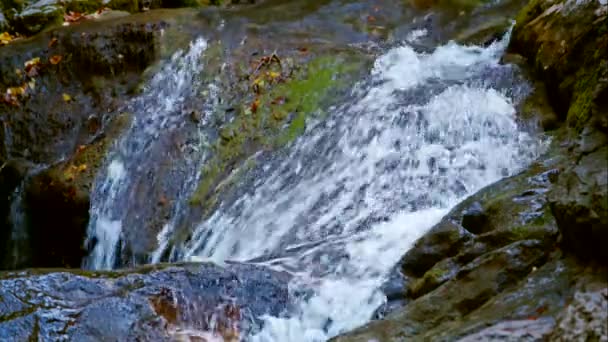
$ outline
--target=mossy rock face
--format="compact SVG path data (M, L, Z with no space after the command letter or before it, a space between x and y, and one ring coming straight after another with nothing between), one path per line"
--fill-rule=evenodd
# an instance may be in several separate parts
M291 57L281 58L277 55L264 56L247 76L245 101L236 104L236 112L231 122L221 126L218 133L219 137L213 148L214 155L206 164L203 170L201 181L190 203L197 206L203 205L207 210L212 209L215 202L215 193L220 185L225 185L224 181L231 172L258 151L276 149L288 144L305 131L307 117L322 117L324 105L328 104L334 94L354 80L353 76L360 68L363 59L352 54L338 53L332 56L322 55L298 61Z
M607 66L608 34L608 10L606 5L598 1L572 2L563 0L554 2L540 1L532 1L519 13L509 49L526 57L535 71L545 83L548 88L549 96L557 112L563 120L567 120L570 125L580 131L588 122L597 107L601 90L606 88L606 81L602 81L608 74Z
M608 253L597 242L608 238L608 186L605 162L608 157L606 148L608 135L608 52L608 5L598 1L573 2L569 1L531 1L518 17L511 44L510 49L525 56L536 74L545 84L548 96L556 112L569 128L565 142L570 146L569 157L573 161L561 173L549 196L552 211L563 235L562 247L585 258L607 259Z
M31 250L32 254L28 264L37 267L79 267L86 252L84 241L89 220L90 198L94 179L106 156L107 151L111 145L126 127L129 121L129 115L124 113L115 117L103 134L89 145L80 145L70 159L55 165L35 175L26 183L24 199L28 221Z

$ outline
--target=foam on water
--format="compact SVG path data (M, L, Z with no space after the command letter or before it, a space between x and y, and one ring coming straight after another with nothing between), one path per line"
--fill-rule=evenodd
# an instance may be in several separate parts
M501 178L516 172L536 157L543 147L537 140L517 127L513 100L503 92L478 80L484 70L504 67L497 64L507 43L507 38L486 48L461 46L452 43L439 47L431 54L418 53L407 45L396 47L377 59L368 82L362 82L353 91L355 101L333 109L333 113L327 121L317 124L291 146L287 157L265 167L253 185L235 201L223 203L211 217L199 224L191 241L181 248L184 259L223 261L228 260L253 261L295 274L290 289L296 301L294 307L282 317L265 317L264 329L249 337L252 341L321 341L366 323L385 300L380 288L394 266L415 240L441 219L445 213L465 196Z

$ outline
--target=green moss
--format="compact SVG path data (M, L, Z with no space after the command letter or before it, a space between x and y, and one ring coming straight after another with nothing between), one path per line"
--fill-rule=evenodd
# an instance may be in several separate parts
M594 104L594 92L596 84L599 82L599 76L602 74L599 66L595 69L589 70L583 68L577 73L575 77L577 81L574 87L573 96L573 100L568 111L567 118L569 125L577 129L582 129L583 125L587 122L591 115Z
M137 0L112 0L108 3L108 7L109 7L115 10L119 10L126 11L132 13L138 12L140 7L139 5L139 1Z
M359 69L360 63L346 56L338 54L334 56L326 56L314 58L288 76L276 77L282 70L271 65L269 69L258 73L251 82L258 88L256 98L251 102L243 103L231 122L220 128L218 141L213 145L214 153L202 171L202 179L190 202L193 205L201 205L208 209L214 205L216 188L244 160L259 150L278 148L291 142L305 131L307 117L324 115L322 108L324 103L329 100L334 91L347 84L346 76Z
M516 17L516 29L520 29L533 19L537 17L541 14L543 10L542 6L543 0L530 0L524 8L520 11Z
M103 7L103 2L100 0L73 0L65 3L65 7L66 11L70 11L84 13L92 13L98 10Z

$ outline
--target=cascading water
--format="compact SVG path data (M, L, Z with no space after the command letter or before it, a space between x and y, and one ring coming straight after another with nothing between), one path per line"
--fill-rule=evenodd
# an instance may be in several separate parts
M514 105L521 97L510 67L498 64L509 37L484 48L450 43L427 54L417 52L408 45L393 48L378 58L369 78L360 82L353 90L349 102L330 109L331 115L323 121L311 123L306 133L288 147L286 154L267 159L237 186L238 196L226 199L211 216L196 226L192 238L182 245L172 246L172 260L209 260L219 263L229 260L258 263L293 274L290 290L294 299L292 309L280 317L264 317L265 326L247 338L254 341L321 341L366 323L386 299L380 288L394 266L411 245L460 200L484 186L516 172L535 158L543 149L543 143L517 126ZM87 264L93 268L112 268L115 262L115 254L126 214L132 207L133 190L141 179L141 170L152 165L146 152L167 127L180 121L180 103L192 90L192 73L205 47L204 40L193 44L187 54L178 54L154 79L138 103L145 110L136 111L135 122L110 157L106 171L101 174L94 195L89 238L99 240ZM181 203L174 207L172 217L159 234L157 250L149 260L157 263L168 244L174 224L196 181L204 155L199 151L193 160L185 163L188 177L179 184ZM419 32L410 42L425 33Z
M296 301L294 309L283 317L266 317L264 329L249 338L255 341L321 341L366 323L385 300L380 288L394 266L410 245L465 196L503 177L513 174L535 158L542 149L542 144L520 129L516 123L514 103L518 95L512 86L512 69L497 64L509 37L486 48L460 46L454 43L439 47L431 54L416 53L408 44L393 49L377 59L369 81L360 83L353 93L354 101L332 109L333 114L328 120L318 123L291 146L287 157L269 162L256 173L256 178L234 202L223 203L215 213L197 227L193 239L181 249L182 258L220 262L229 260L257 262L295 274L290 287Z
M91 220L88 229L88 243L96 241L91 254L85 262L86 267L96 269L110 269L114 267L123 225L128 213L142 211L141 201L135 198L137 191L150 184L153 175L162 164L158 159L163 160L164 155L157 156L159 145L163 144L168 132L175 131L187 121L187 113L182 106L186 98L196 95L197 87L200 83L197 78L201 72L200 59L207 46L205 39L199 39L190 45L188 53L179 52L158 72L144 91L143 95L133 101L127 110L134 112L133 122L128 131L118 142L110 154L106 170L99 175L92 198ZM205 156L199 151L191 151L194 157L182 159L181 173L187 176L176 183L180 197L187 197L197 182L201 163ZM172 218L179 210L182 203L178 203L173 209ZM171 221L162 229L165 234L170 230ZM189 145L190 149L201 144L197 141Z

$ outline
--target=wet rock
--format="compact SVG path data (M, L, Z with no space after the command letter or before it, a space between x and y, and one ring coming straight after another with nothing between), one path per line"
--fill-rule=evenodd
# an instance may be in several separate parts
M587 258L593 257L600 261L608 260L608 251L605 247L605 241L608 241L608 169L605 164L608 159L608 147L604 146L596 151L582 157L577 165L561 173L555 186L550 193L551 208L563 235L562 244L566 250L574 251L577 255Z
M380 340L385 341L416 337L442 323L454 320L459 320L477 309L493 297L515 285L530 272L535 265L542 264L546 254L542 244L538 241L532 240L524 240L479 257L459 271L455 278L445 283L433 291L411 302L400 311L381 321L372 322L366 327L356 330L352 333L335 339L335 341L359 341Z
M484 232L484 229L487 229L487 224L488 220L487 213L485 213L483 208L479 202L475 202L462 213L462 225L465 229L474 234L480 234Z
M471 234L465 230L459 225L448 220L444 220L419 240L415 244L405 255L401 262L403 272L407 275L411 275L419 277L424 275L431 267L444 258L450 257L456 254L466 241L471 240Z
M0 32L5 32L9 30L10 28L10 24L2 10L2 6L0 6Z
M14 159L0 163L0 269L4 269L11 268L15 263L13 252L15 247L13 227L13 220L11 213L14 201L17 199L19 190L24 178L32 167L32 165L26 161L21 159Z
M540 341L550 333L554 325L554 320L551 318L541 318L539 319L533 319L501 322L484 329L474 334L458 339L459 342L490 341Z
M58 0L38 0L25 7L19 14L15 16L14 25L18 31L30 34L40 32L43 28L61 24L63 21L64 9Z
M464 30L458 34L455 40L462 44L470 44L482 46L486 46L492 43L492 42L500 40L509 29L511 22L509 19L503 18L495 18L494 20L490 20L486 22Z
M559 315L557 326L550 338L553 341L571 341L575 340L596 341L603 341L608 340L608 287L604 287L596 290L579 291L575 293L572 301L564 311Z
M144 340L167 341L174 340L176 331L184 330L213 334L222 337L246 336L249 331L263 323L258 319L264 315L277 315L286 307L288 299L287 283L289 279L287 275L252 266L233 264L226 268L208 264L185 264L172 266L165 265L112 273L50 273L30 271L1 275L0 286L0 338L22 337L43 340L119 340L123 341Z
M560 1L552 2L533 0L518 15L509 50L525 56L537 75L541 77L548 89L549 97L558 115L563 119L567 118L569 124L580 129L587 123L594 109L594 101L598 100L595 88L607 74L607 54L599 52L608 49L608 37L605 33L608 13L608 5L599 1L588 1L582 2Z
M120 126L121 117L119 109L124 106L133 94L131 90L142 81L142 71L158 59L163 41L159 31L169 26L158 13L147 14L98 22L88 22L43 33L31 39L11 43L10 48L0 48L0 79L2 84L11 86L24 81L15 73L15 69L22 69L25 61L39 56L44 63L34 80L36 86L16 106L0 103L0 121L5 128L0 134L0 159L5 160L24 160L35 166L36 171L25 184L24 206L25 218L17 227L6 226L8 230L14 229L27 238L26 244L35 255L30 255L28 263L19 266L56 267L80 267L83 251L84 232L88 223L89 198L94 176L104 160L106 151L120 132L115 126ZM53 55L64 56L58 64L54 65L46 62ZM0 211L7 212L11 204L7 200ZM69 95L69 102L64 99L64 94Z

